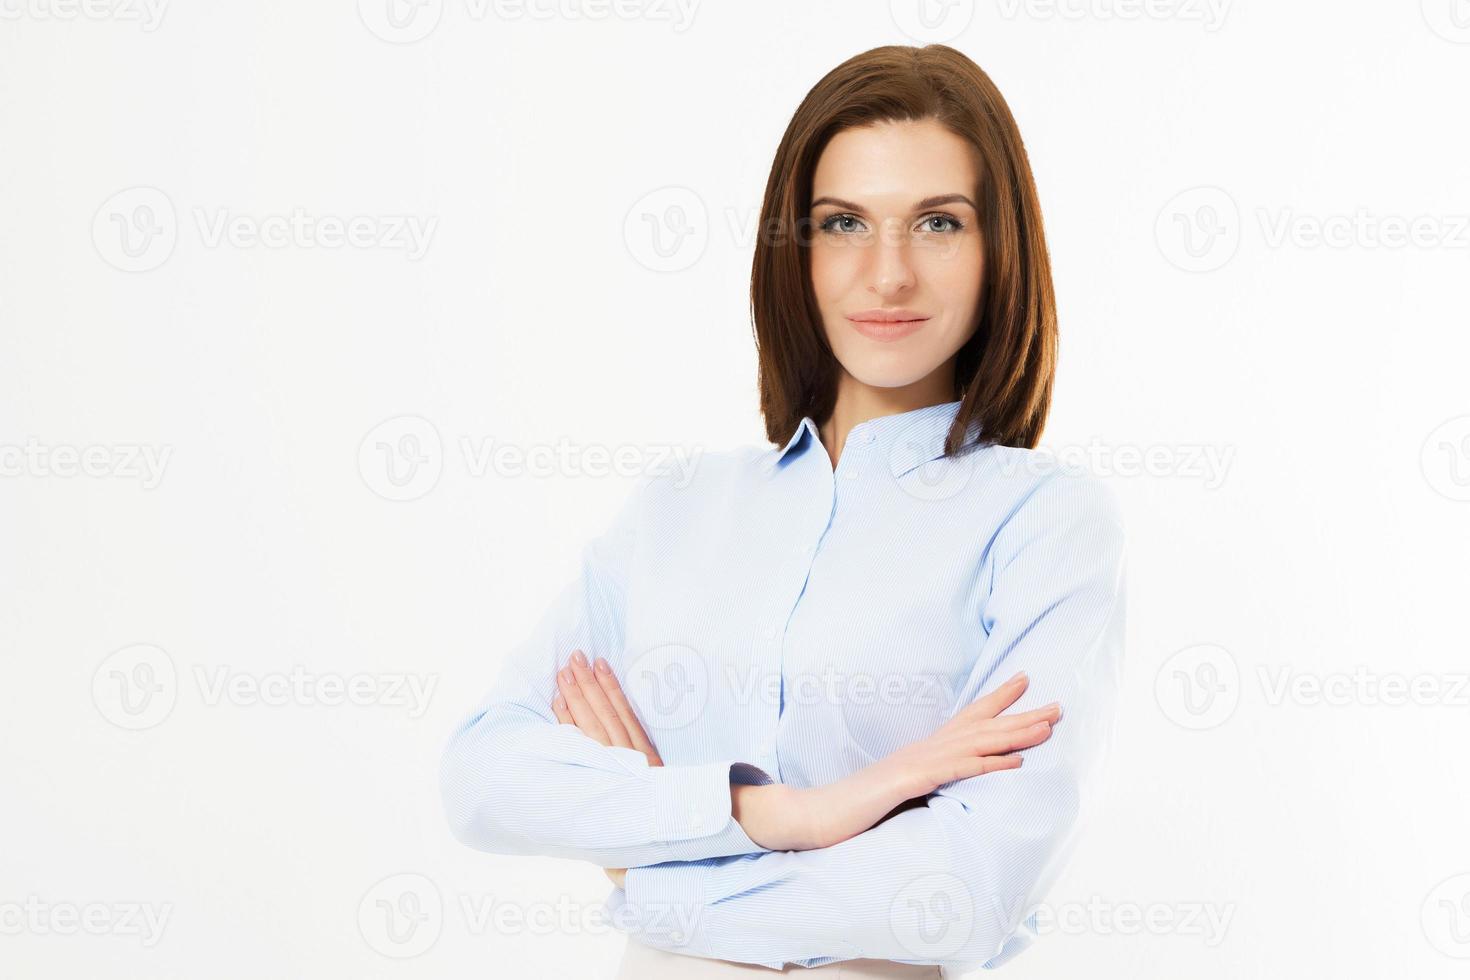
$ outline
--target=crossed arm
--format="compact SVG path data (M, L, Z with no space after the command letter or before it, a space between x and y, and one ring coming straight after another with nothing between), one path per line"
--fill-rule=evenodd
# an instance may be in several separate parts
M630 869L606 905L616 924L649 944L695 955L774 966L863 956L913 962L999 965L1029 943L1028 906L1047 889L1073 848L1091 782L1111 738L1123 639L1123 530L1114 497L1093 479L1058 476L1035 490L994 538L991 559L993 579L982 625L986 637L959 703L972 702L933 736L878 763L883 779L847 780L806 791L771 789L767 775L734 759L690 767L655 766L639 747L599 742L551 707L559 651L599 648L596 639L621 635L619 564L633 524L620 521L584 554L583 573L520 651L487 702L456 734L444 759L446 809L459 839L484 850L580 858L607 868ZM980 694L1008 671L1026 671L1032 684L1016 702L1023 715L1042 696L1067 703L1067 720L1027 751L1023 768L936 771L934 745L974 742ZM867 822L807 849L764 844L763 804L745 808L746 799L776 801L782 792L809 792L807 809L789 794L772 806L790 834L805 812ZM820 843L822 826L796 828ZM928 805L893 811L928 795Z
M830 785L796 789L774 784L732 786L732 815L763 849L793 851L829 847L926 801L933 786L960 776L1018 767L1023 759L1014 752L1050 738L1051 724L1061 716L1058 703L1033 711L1003 716L999 713L1023 694L1029 681L1022 672L974 704L932 736ZM600 657L591 665L579 649L557 675L558 692L550 704L560 724L571 725L603 745L635 749L643 753L652 767L663 763L624 694L610 665ZM624 886L625 868L606 868L615 885Z

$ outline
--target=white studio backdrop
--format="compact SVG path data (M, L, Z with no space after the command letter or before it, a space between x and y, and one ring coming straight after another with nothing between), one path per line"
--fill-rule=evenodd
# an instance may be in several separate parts
M762 443L747 302L756 217L772 154L792 110L822 73L869 46L940 41L961 48L995 79L1018 118L1036 172L1059 293L1063 351L1046 446L1081 458L1120 492L1130 529L1127 688L1100 813L1042 911L1047 936L1004 970L1012 978L1462 977L1470 961L1470 659L1463 627L1470 584L1470 345L1465 332L1470 260L1470 10L1462 0L1350 3L1223 0L1002 0L974 3L454 0L225 4L164 0L0 0L0 971L5 978L611 977L625 939L590 920L611 886L590 864L476 854L449 836L435 777L442 743L558 589L640 472L669 454Z

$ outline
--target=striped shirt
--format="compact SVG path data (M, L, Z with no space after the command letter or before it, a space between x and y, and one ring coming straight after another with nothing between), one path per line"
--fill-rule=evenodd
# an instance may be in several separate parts
M865 957L941 965L945 976L1002 964L1035 940L1036 908L1072 851L1111 739L1122 668L1125 534L1118 501L1108 485L1042 451L981 445L945 459L942 446L960 403L956 401L866 420L853 427L834 467L809 416L782 447L745 447L702 455L689 477L644 476L606 531L586 546L578 573L504 664L492 689L452 733L442 760L441 783L449 825L463 844L497 854L553 856L630 869L601 910L634 941L691 955L783 968ZM730 781L816 786L841 778L932 732L954 713L1023 669L1031 684L1007 714L1061 701L1063 715L1047 741L1022 751L1023 766L948 783L911 808L833 847L775 852L754 843L731 816ZM553 715L554 675L575 649L607 658L665 764L651 767L638 750L604 746Z

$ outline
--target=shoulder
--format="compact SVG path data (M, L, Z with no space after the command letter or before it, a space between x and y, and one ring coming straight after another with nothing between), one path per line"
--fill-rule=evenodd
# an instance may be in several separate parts
M1012 552L1029 543L1044 541L1063 543L1065 547L1121 557L1126 544L1126 524L1123 506L1113 485L1081 466L1059 462L1054 455L1043 451L1005 447L991 447L997 451L996 463L1002 479L1013 480L1011 511L996 536Z
M757 447L745 446L717 450L680 446L662 459L650 461L647 471L640 477L637 492L644 498L645 506L655 508L678 505L701 499L728 500L730 492L756 472L759 464L766 455L774 456L774 449L768 453Z

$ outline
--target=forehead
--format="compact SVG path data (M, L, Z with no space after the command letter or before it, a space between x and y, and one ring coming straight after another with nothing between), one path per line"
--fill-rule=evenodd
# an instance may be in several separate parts
M839 196L856 202L907 205L920 198L945 193L971 193L978 184L980 173L980 157L972 145L933 119L884 122L845 129L834 135L823 150L813 174L813 199L825 195Z

